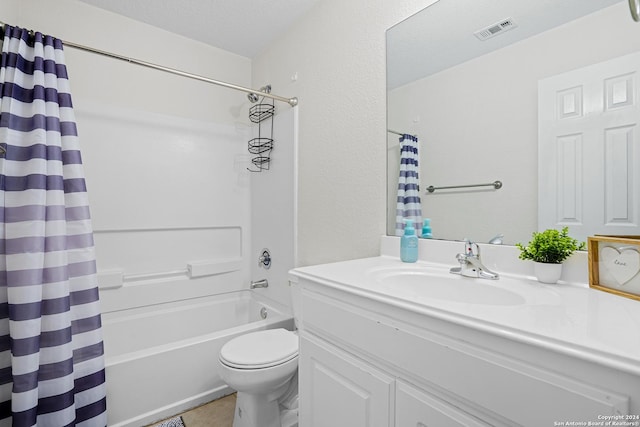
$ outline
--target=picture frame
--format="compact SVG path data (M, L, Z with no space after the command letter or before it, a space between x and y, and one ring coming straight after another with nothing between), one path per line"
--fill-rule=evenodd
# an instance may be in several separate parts
M640 301L640 236L618 236L596 235L587 237L589 273L589 287L596 289Z

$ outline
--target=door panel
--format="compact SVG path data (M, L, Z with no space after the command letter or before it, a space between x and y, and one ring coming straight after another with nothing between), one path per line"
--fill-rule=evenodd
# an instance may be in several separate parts
M638 121L640 116L638 104L638 74L640 70L640 54L632 54L545 79L539 82L539 95L538 216L539 230L569 226L571 234L581 240L592 234L639 234L640 208L638 197L634 194L639 187Z

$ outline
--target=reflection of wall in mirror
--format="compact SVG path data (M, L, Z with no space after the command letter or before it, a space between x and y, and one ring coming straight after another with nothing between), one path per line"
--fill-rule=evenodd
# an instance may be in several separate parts
M470 238L480 242L487 241L498 233L504 233L507 244L528 241L537 224L537 86L540 79L640 50L639 26L630 19L628 6L623 2L507 47L390 91L388 95L388 127L419 134L421 142L421 187L451 185L491 182L499 179L505 184L501 190L439 192L422 196L423 216L433 218L434 237L450 239ZM394 150L389 149L389 176L392 183L397 175ZM394 217L390 215L389 226L392 231ZM394 195L390 193L390 205L394 205Z

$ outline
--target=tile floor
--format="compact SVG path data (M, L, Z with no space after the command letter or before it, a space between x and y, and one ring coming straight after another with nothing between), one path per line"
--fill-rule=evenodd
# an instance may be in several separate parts
M179 414L182 418L186 427L232 427L236 398L236 394L230 395ZM149 426L152 427L157 425L161 422Z

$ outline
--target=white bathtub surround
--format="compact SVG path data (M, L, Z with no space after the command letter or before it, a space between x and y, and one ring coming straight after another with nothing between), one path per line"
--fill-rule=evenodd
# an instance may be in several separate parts
M288 271L297 265L298 203L297 175L298 171L298 107L291 108L276 102L276 114L274 118L274 149L271 154L270 169L262 172L250 173L251 199L250 253L246 254L250 263L251 281L268 279L269 288L256 290L256 291L283 304L290 304L290 297L288 283ZM270 268L266 269L260 266L259 259L265 249L269 249L271 260ZM254 126L253 132L258 131Z
M232 338L253 331L275 328L293 328L293 321L285 306L260 299L256 293L247 290L219 295L128 310L124 313L106 313L104 319L107 384L110 402L109 426L140 426L169 416L234 392L222 380L216 364L218 353L224 344ZM266 308L267 318L261 319L261 308Z
M284 307L288 303L286 271L294 265L294 176L296 111L287 106L275 118L275 138L279 148L270 174L264 172L256 183L272 185L256 190L269 196L263 208L263 199L251 199L252 176L246 169L246 144L253 130L241 122L227 123L189 119L125 108L111 108L100 104L85 107L83 119L90 140L101 142L91 146L88 154L97 193L101 195L96 222L102 224L96 238L99 249L98 266L102 274L103 308L129 337L135 337L130 344L137 349L118 355L118 339L112 337L106 352L117 352L110 360L109 423L115 425L135 425L143 420L154 420L232 391L221 381L215 365L218 351L227 338L211 340L212 331L226 337L224 330L237 327L233 300L226 301L229 307L208 307L220 312L213 318L198 319L211 297L248 288L253 257L252 242L256 241L251 227L267 230L270 234L256 233L274 244L258 241L261 247L271 247L276 261L268 276L270 287L259 291L263 298L270 298ZM138 382L139 394L146 396L134 405L128 404L124 390L129 390L134 373L147 379ZM170 308L169 322L164 322L167 308L181 300L187 304L180 317ZM152 335L147 328L150 320L157 324ZM266 224L251 220L256 216L269 219ZM174 336L172 322L180 325L178 336ZM137 312L144 311L145 323L138 321ZM171 387L161 387L165 381Z
M482 253L491 268L501 274L499 280L468 278L448 273L449 268L456 265L455 254L463 248L463 242L423 242L421 260L414 264L401 263L398 256L399 239L384 237L383 256L301 268L292 271L302 290L302 311L300 375L300 422L338 423L335 412L351 426L364 426L367 419L377 420L375 426L428 424L424 417L439 425L454 422L470 426L553 425L554 421L601 421L608 417L640 414L640 314L638 302L588 288L585 281L566 279L579 279L586 264L579 254L565 277L556 285L541 284L531 275L533 267L517 259L517 247L497 247ZM360 405L365 394L369 405ZM342 410L331 412L326 409L337 407ZM403 282L393 282L401 275Z
M250 128L229 124L215 123L129 109L86 104L80 111L79 125L90 143L84 153L88 174L87 180L96 197L94 216L98 272L100 282L102 309L108 331L104 346L107 357L107 400L109 426L135 426L171 415L231 392L216 372L214 365L219 348L227 340L225 331L249 322L247 310L226 295L248 289L250 231L249 186L236 164L237 157L243 155ZM213 304L217 297L222 304Z
M212 123L125 109L113 110L98 105L82 114L89 136L104 143L91 147L87 155L97 193L103 195L98 205L102 227L96 234L103 311L120 331L106 340L108 387L109 425L133 426L173 414L232 392L218 374L217 353L226 340L254 328L238 326L249 321L245 309L227 296L248 289L250 280L269 279L269 288L251 291L271 306L278 306L281 313L290 313L286 271L295 265L295 201L294 182L297 109L286 108L274 117L277 151L272 157L272 169L255 178L246 169L246 144L252 132L249 127ZM257 271L258 250L269 247L273 258L272 269ZM281 326L293 328L291 321L283 323L276 317L275 324L269 317L259 329ZM139 179L129 184L127 175L137 170L144 165ZM129 338L129 350L121 351L121 336ZM102 161L124 151L128 154L110 162ZM133 403L130 398L135 388L135 395L144 396ZM123 175L111 176L115 164ZM110 190L114 187L127 189L121 193ZM148 159L149 153L157 153L152 163ZM259 309L252 310L252 316L257 319ZM117 137L124 129L127 137Z

